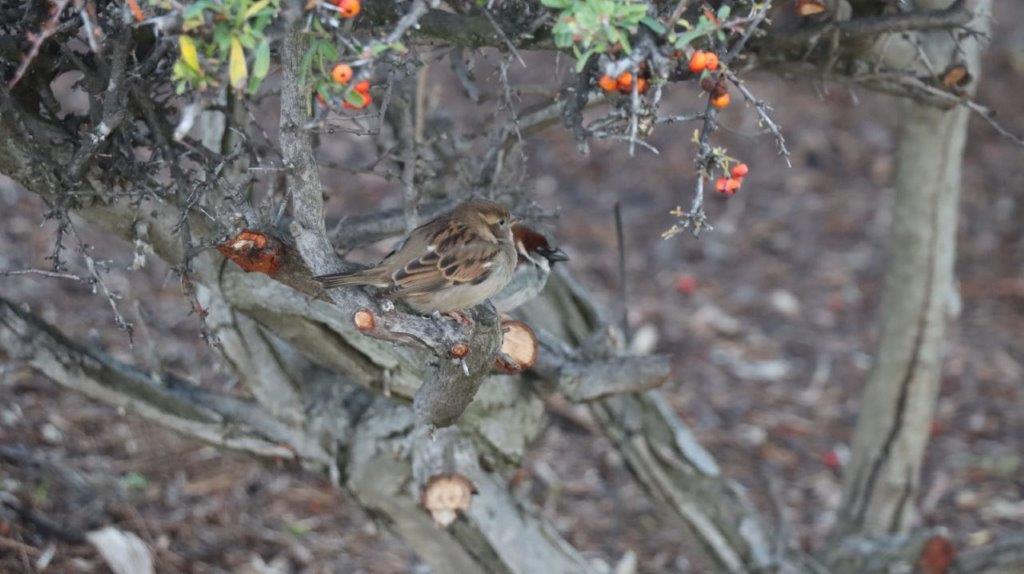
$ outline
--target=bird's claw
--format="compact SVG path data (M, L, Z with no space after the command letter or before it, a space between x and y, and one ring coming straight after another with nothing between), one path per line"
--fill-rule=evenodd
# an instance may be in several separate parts
M475 324L473 320L469 315L463 311L457 310L444 313L447 316L453 320L460 325L469 327Z

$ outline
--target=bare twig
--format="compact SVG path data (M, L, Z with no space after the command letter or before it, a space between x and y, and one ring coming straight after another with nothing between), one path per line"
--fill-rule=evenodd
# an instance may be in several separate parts
M830 21L806 27L778 39L787 44L803 44L834 31L846 38L857 38L898 32L949 29L966 26L974 16L966 6L966 0L956 0L945 9L928 11L919 11L879 16L857 18L843 21Z
M21 270L8 270L0 271L0 275L5 276L39 275L44 277L64 279L68 279L80 282L88 282L89 280L74 274L63 272L39 269L23 269Z
M627 272L626 265L626 252L621 204L618 200L614 206L614 219L615 225L618 256L618 266L621 310L621 328L626 342L631 339L629 323L628 306Z
M788 167L792 167L789 151L780 127L771 117L769 113L771 108L762 100L756 97L735 74L730 71L725 73L725 77L735 86L749 103L753 105L759 117L761 125L765 127L771 134L775 141L778 152L785 160Z
M57 33L59 29L59 23L61 14L67 6L70 0L57 0L56 4L50 7L50 12L51 16L43 25L39 32L33 35L32 42L28 52L24 57L14 75L8 83L8 89L13 89L18 83L27 71L31 64L37 56L42 46L49 38Z

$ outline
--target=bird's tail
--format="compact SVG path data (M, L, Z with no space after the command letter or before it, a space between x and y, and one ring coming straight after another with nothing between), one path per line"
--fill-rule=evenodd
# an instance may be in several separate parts
M317 276L313 277L318 281L327 289L345 286L358 285L372 285L379 286L380 281L376 275L372 273L372 269L350 272L344 272Z

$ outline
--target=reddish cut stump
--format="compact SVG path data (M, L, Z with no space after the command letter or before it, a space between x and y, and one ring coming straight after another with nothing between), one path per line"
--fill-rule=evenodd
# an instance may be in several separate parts
M284 257L284 246L278 239L258 231L245 229L232 238L218 245L216 250L247 272L259 272L271 276L275 275L281 267Z

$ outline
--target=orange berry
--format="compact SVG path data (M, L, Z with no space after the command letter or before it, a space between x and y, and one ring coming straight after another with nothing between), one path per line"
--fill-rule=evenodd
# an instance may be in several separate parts
M335 0L335 4L341 16L346 19L351 19L356 17L361 11L361 0Z
M711 102L712 106L718 109L724 109L730 104L731 98L728 92L726 92L719 95L712 97Z
M641 77L637 79L637 87L638 93L642 94L646 92L649 86L649 81L645 78Z
M716 54L712 52L706 52L705 61L705 66L707 70L714 71L718 69L719 65L719 60Z
M617 89L618 85L617 81L609 75L603 75L598 79L598 84L601 89L607 92L613 91Z
M740 179L746 176L749 172L749 167L744 163L740 163L733 167L730 172L733 178Z
M699 73L703 71L707 68L707 59L708 53L701 50L699 50L694 52L689 61L689 68L692 73Z
M353 75L353 71L350 65L344 64L337 64L332 70L331 75L332 79L335 83L343 85L348 83L351 79Z
M368 96L370 87L370 82L367 80L363 80L356 83L354 90L364 96Z
M624 92L631 90L633 81L633 74L630 72L624 72L617 78L617 86L619 90Z

